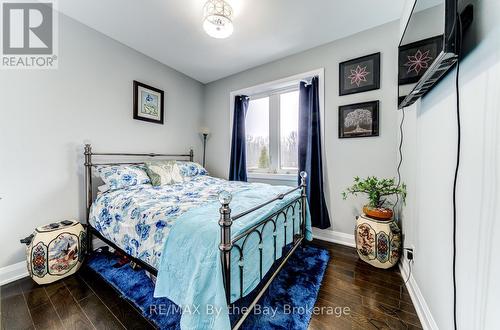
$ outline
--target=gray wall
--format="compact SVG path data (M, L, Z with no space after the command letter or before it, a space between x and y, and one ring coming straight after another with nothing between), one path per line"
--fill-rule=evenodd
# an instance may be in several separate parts
M363 199L343 201L341 197L341 191L350 184L354 176L362 176L375 175L385 177L395 176L396 158L394 148L397 132L397 114L396 110L397 94L397 50L399 26L398 22L393 22L274 62L207 84L205 94L205 125L209 127L213 133L208 142L207 166L210 172L218 176L227 177L230 151L229 110L230 92L244 88L320 68L325 68L325 115L323 119L325 126L323 148L326 154L324 161L327 202L331 215L333 230L345 233L352 234L354 226L354 218L359 212ZM338 66L341 61L381 51L381 89L374 91L338 97ZM338 106L347 104L380 99L380 136L371 138L346 139L340 140L338 136Z
M500 321L497 314L500 306L500 288L498 282L500 267L497 262L500 249L495 239L500 233L500 224L498 219L500 212L500 161L497 157L500 153L500 3L496 0L476 0L474 24L466 37L467 55L461 64L460 81L462 135L462 149L460 174L458 183L457 254L458 322L459 329L500 329ZM456 69L447 75L420 103L406 109L403 178L408 184L408 202L403 211L403 220L406 246L415 246L415 261L413 267L413 277L429 309L426 318L430 320L429 326L441 329L453 329L452 246L452 189L456 157L457 139L455 85Z
M159 152L186 152L190 146L195 147L195 155L200 157L201 143L197 133L201 123L203 88L202 84L135 51L65 16L60 15L60 61L58 70L5 70L0 73L0 92L1 108L0 131L0 238L2 250L0 254L0 267L23 261L24 249L18 241L32 232L35 227L49 222L70 218L84 220L83 165L82 155L84 142L91 142L96 150L112 151ZM165 125L158 125L132 119L132 83L134 79L159 88L165 91Z

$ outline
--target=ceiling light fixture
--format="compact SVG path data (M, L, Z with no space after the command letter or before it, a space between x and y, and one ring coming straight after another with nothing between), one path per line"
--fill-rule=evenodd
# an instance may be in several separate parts
M232 17L233 13L233 9L226 1L222 0L208 0L204 6L204 14L203 27L207 34L215 38L221 39L229 37L233 31Z

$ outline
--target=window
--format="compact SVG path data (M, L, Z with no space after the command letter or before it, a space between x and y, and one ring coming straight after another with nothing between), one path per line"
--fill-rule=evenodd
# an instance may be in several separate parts
M246 152L247 170L252 171L259 170L263 171L269 169L269 97L265 97L260 99L250 100L245 124L246 136Z
M249 173L292 174L296 174L298 169L298 115L299 93L296 87L283 90L264 93L258 95L250 96L249 106L246 118L246 135L247 169Z
M293 91L291 92L280 94L280 167L284 170L298 170L298 119L299 115L298 111L299 101L299 91Z

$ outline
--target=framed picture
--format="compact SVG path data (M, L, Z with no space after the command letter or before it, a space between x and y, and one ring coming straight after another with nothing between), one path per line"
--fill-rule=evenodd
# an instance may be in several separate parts
M438 36L405 45L399 47L399 85L409 84L418 82L419 80L434 61L442 49L443 38L442 36Z
M370 137L379 135L379 101L370 101L372 102L367 102L341 106L339 108L339 138Z
M147 85L134 80L133 83L133 117L134 119L146 121L154 123L163 124L164 122L164 91Z
M339 96L363 92L380 88L380 53L373 54L346 61L339 64Z

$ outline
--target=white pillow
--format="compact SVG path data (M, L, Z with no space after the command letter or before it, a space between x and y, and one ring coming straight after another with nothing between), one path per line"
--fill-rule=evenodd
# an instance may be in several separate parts
M143 167L132 165L105 165L97 167L97 170L100 176L104 183L108 186L108 190L113 190L120 189L131 186L150 183L150 180Z
M146 171L150 179L153 186L159 186L180 183L184 182L183 176L181 174L178 166L175 161L159 161L157 162L152 162L146 163Z
M110 188L107 184L103 184L103 185L97 187L98 191L101 193L103 193L109 190L110 190Z

